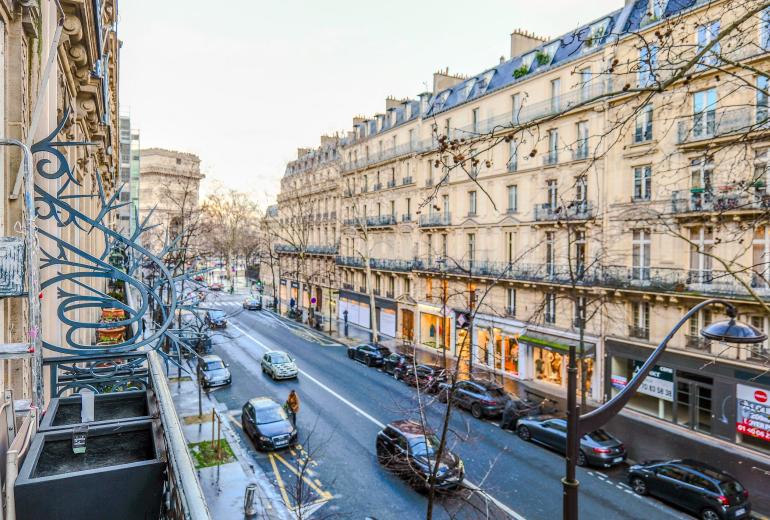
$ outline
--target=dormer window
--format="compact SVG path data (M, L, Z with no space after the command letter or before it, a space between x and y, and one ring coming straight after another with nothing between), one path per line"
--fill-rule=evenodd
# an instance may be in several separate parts
M518 79L526 75L530 72L531 68L536 56L537 52L530 52L522 57L521 65L513 71L513 76Z
M537 51L535 55L539 67L547 66L551 64L556 52L559 47L561 42L558 40L547 45L542 49Z
M475 79L470 79L464 83L458 92L458 98L460 102L465 101L468 96L475 82Z
M666 8L667 0L649 0L649 12L651 15L653 20L658 20L662 18L664 14Z
M607 18L595 23L590 26L584 42L584 49L587 50L592 49L598 46L605 35L606 35L610 20L610 18Z
M477 79L476 85L478 92L481 93L485 92L496 70L491 70L486 72Z
M433 103L433 111L440 111L443 107L446 101L450 94L451 90L445 90L437 95Z

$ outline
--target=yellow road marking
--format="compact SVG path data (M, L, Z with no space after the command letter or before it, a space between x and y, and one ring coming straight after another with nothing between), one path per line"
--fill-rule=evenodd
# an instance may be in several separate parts
M286 506L293 510L293 506L291 505L289 497L287 492L285 488L285 485L278 469L274 459L273 454L269 454L269 459L273 469L281 495Z
M332 495L328 492L323 490L317 485L312 481L302 474L291 464L278 454L276 453L271 455L281 462L296 476L300 478L314 490L319 496L328 500L332 498Z

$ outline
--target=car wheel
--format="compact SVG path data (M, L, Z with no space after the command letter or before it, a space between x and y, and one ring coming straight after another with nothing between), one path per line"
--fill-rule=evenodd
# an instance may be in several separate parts
M483 417L483 410L479 404L477 403L473 403L470 409L471 413L475 418L480 419Z
M702 511L701 510L700 518L703 520L720 520L721 517L720 517L716 511L710 508L707 508Z
M639 495L646 495L648 492L647 486L645 481L638 477L634 477L631 482L631 486L635 493Z
M386 454L379 444L376 448L377 460L380 465L387 466L388 464L388 459L387 452Z
M266 370L264 366L261 366L262 373L265 374L266 372Z
M374 363L373 364L373 360L371 357L367 356L366 359L366 366L368 367L372 367Z
M517 428L517 434L522 440L526 441L530 441L531 439L531 433L528 427L522 425Z
M354 357L353 352L350 350L347 351L348 358L353 359Z
M397 380L397 381L401 379L400 372L399 370L394 369L393 374L394 379Z
M444 390L439 392L437 398L439 402L443 403L447 403L448 401L448 392Z
M582 467L587 465L587 460L585 455L583 451L582 450L578 452L577 463L577 465Z

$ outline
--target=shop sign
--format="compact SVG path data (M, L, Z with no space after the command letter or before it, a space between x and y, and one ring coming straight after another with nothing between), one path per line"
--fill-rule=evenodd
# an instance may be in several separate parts
M674 389L673 378L673 369L666 367L655 365L636 391L640 393L668 401L673 402L673 393ZM628 380L625 376L615 375L611 375L611 383L614 388L621 389L627 385ZM632 377L642 368L644 362L633 360L634 367Z
M736 390L737 412L737 419L736 429L739 433L768 441L770 441L770 391L745 385L738 384Z

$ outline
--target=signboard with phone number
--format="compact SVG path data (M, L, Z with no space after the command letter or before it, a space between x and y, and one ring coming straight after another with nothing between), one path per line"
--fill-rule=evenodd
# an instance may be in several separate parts
M737 411L737 418L736 429L739 433L770 442L770 401L769 397L770 391L755 387L738 384L736 389Z

